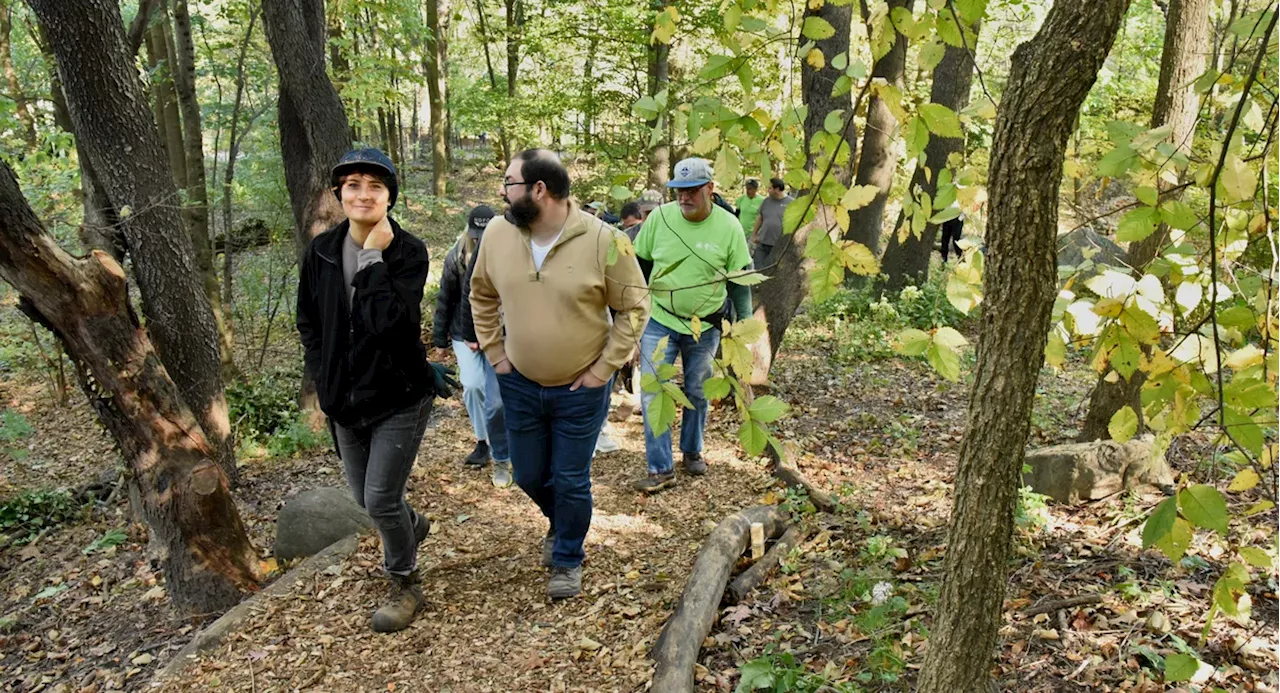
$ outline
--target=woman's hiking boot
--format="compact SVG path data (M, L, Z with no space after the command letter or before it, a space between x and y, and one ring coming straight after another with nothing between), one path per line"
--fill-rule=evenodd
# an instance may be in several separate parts
M490 460L490 449L487 441L482 440L477 442L475 448L464 460L465 465L472 468L480 468L485 466Z
M423 604L424 599L417 570L407 575L391 575L388 600L372 615L372 630L381 633L400 631L407 627Z

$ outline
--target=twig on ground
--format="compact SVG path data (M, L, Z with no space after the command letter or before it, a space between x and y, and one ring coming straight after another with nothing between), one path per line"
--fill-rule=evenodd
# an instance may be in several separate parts
M1050 613L1062 609L1077 606L1097 603L1102 601L1102 595L1098 594L1085 594L1057 601L1045 603L1026 609L1021 612L1024 616L1034 616L1043 613Z

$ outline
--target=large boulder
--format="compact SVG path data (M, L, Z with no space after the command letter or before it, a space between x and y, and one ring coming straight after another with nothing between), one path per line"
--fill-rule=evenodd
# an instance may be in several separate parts
M1060 502L1073 504L1106 497L1144 485L1153 486L1167 493L1172 491L1175 480L1162 451L1153 448L1153 436L1148 435L1123 443L1107 440L1065 444L1027 452L1025 459L1026 470L1022 482L1036 492Z
M338 540L359 532L372 530L373 524L366 511L353 500L348 490L329 487L322 487L300 493L288 500L279 513L274 551L276 557L283 560L315 555Z
M1057 262L1059 266L1077 267L1089 258L1096 264L1102 264L1118 267L1124 267L1127 260L1127 252L1111 240L1088 226L1084 226L1057 237Z

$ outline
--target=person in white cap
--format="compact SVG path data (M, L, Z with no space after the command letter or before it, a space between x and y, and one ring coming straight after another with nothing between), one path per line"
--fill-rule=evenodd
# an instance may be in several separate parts
M642 336L640 359L642 373L655 375L660 364L673 364L679 354L683 369L683 390L693 407L682 412L680 447L686 472L697 477L708 472L702 453L708 406L702 385L712 373L712 361L718 348L722 321L751 316L752 304L750 288L728 282L726 275L753 267L739 219L714 203L713 171L706 159L692 158L679 161L667 186L676 190L676 201L664 204L649 214L635 241L636 256L647 279L651 276L651 318ZM649 412L655 394L646 391L642 394L648 474L634 483L636 490L653 494L675 484L671 430L655 431ZM698 319L701 333L695 336L692 322ZM660 343L666 344L661 353L655 354Z

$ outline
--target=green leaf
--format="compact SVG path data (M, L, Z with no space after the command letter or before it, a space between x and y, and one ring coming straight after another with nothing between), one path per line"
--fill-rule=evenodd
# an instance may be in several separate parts
M815 213L813 205L809 204L809 195L804 195L790 203L783 212L783 234L788 235L793 234L799 227L812 219ZM809 208L806 214L805 207Z
M1097 163L1097 171L1099 175L1115 178L1121 177L1139 161L1136 153L1127 145L1118 147L1102 157Z
M762 423L770 423L782 417L789 409L787 403L770 394L755 399L748 408L751 418Z
M954 0L954 8L964 22L971 25L978 22L984 15L989 0Z
M1270 20L1273 9L1260 9L1246 14L1233 22L1228 29L1229 32L1247 41L1262 36Z
M1219 179L1219 183L1226 194L1223 202L1228 203L1248 200L1252 198L1257 185L1257 173L1252 167L1233 154L1227 154Z
M1228 514L1224 498L1216 488L1203 484L1196 484L1188 487L1179 492L1177 498L1181 514L1189 521L1197 526L1216 531L1225 536L1228 532Z
M848 53L840 53L833 57L830 62L831 67L842 72L848 68Z
M935 25L939 37L947 44L954 47L963 47L965 42L958 27L949 12L938 14Z
M1185 553L1191 538L1191 526L1177 516L1177 506L1174 498L1170 498L1159 503L1144 525L1142 537L1144 549L1155 547L1176 563Z
M948 278L945 291L948 303L967 316L982 300L981 283L972 283L966 280L957 273L953 273Z
M1271 557L1265 550L1255 547L1243 547L1239 549L1240 556L1247 562L1255 567L1270 571L1274 563Z
M803 22L801 33L804 37L816 41L824 40L835 35L835 28L826 20L817 16L808 16Z
M1141 353L1139 346L1125 330L1117 330L1115 334L1116 346L1110 353L1109 357L1111 367L1127 380L1132 376L1139 366Z
M665 392L660 392L650 403L647 413L650 427L656 433L662 433L668 431L675 418L676 413L675 400Z
M1177 682L1190 680L1199 669L1200 662L1196 657L1181 653L1172 653L1165 658L1165 682Z
M930 132L941 137L950 138L959 138L963 136L959 119L953 110L942 104L928 103L919 106L918 112Z
M842 130L844 125L843 116L843 109L836 109L829 112L825 117L823 127L826 132L836 134Z
M739 430L739 441L744 450L750 455L754 456L762 453L767 445L768 434L761 424L752 418L742 424Z
M731 386L727 378L721 377L711 377L704 381L703 388L704 397L709 400L720 400L727 396L731 390Z
M1234 306L1218 313L1218 324L1229 327L1244 328L1252 327L1256 321L1254 312L1248 306Z
M640 115L645 117L646 120L651 119L657 115L661 109L659 105L652 96L647 95L640 98L633 106L633 110Z
M1160 214L1162 222L1175 229L1189 230L1196 226L1199 220L1193 209L1187 204L1179 200L1168 200L1160 205Z
M741 678L734 693L751 693L756 690L774 687L775 679L772 663L769 658L763 657L744 664L740 669Z
M908 159L913 159L923 152L929 141L930 137L929 129L922 118L917 116L909 119L903 129L907 149L906 153Z
M687 396L675 383L669 382L663 383L663 392L670 396L677 404L686 409L692 409L694 408Z
M929 218L928 222L932 224L940 224L946 221L959 217L961 211L959 207L952 205L939 211Z
M690 256L686 255L679 258L670 264L664 267L650 278L650 285L674 271Z
M1113 415L1108 425L1108 431L1113 441L1124 443L1130 440L1136 432L1138 427L1138 417L1131 405L1125 405Z
M752 270L729 274L726 278L730 282L737 285L746 286L750 286L758 284L768 279L768 277L759 271Z
M702 155L710 152L714 150L719 146L720 140L720 130L717 128L711 128L702 132L693 143L690 150L695 154Z
M1145 206L1130 211L1121 218L1117 228L1115 237L1118 242L1130 242L1142 240L1151 235L1155 229L1160 216L1158 208Z
M1262 430L1248 414L1229 408L1224 411L1224 419L1233 439L1256 456L1260 455L1265 444L1265 440Z
M963 336L950 327L942 327L935 332L925 352L926 360L945 378L953 382L959 380L960 374L960 359L959 348L968 343Z
M1045 349L1045 360L1048 365L1055 368L1061 368L1065 362L1066 350L1066 344L1061 334L1059 329L1053 329L1050 334Z
M899 354L915 357L923 355L933 339L929 333L914 328L905 330L898 335L896 349Z

